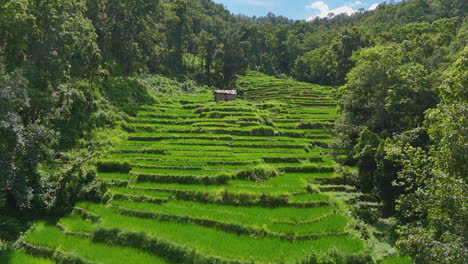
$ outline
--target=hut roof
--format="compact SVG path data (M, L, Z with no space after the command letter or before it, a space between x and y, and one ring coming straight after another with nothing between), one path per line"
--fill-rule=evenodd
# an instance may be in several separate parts
M237 91L235 90L215 90L214 93L219 94L224 94L237 95Z

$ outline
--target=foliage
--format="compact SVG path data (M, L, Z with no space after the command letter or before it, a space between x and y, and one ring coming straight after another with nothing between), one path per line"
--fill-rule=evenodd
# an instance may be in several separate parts
M361 190L379 198L383 203L383 214L397 216L400 222L398 246L418 263L465 263L467 257L466 218L467 132L467 21L468 3L462 0L413 0L380 4L376 10L357 12L352 15L333 15L308 21L294 21L272 14L258 18L231 15L223 6L208 0L102 1L94 0L56 1L6 0L0 2L0 153L0 213L7 230L0 235L13 239L26 227L25 221L42 216L59 216L71 210L76 202L84 198L100 202L107 188L105 174L96 174L91 166L99 154L105 153L110 142L117 143L125 135L118 129L124 119L129 121L126 127L129 131L166 132L160 138L169 138L187 128L175 126L195 116L165 108L166 120L150 120L152 116L136 116L141 106L161 102L185 106L180 108L191 112L207 99L201 95L197 100L188 100L182 95L208 90L194 81L224 88L242 87L240 94L250 99L277 100L283 103L263 103L262 110L250 115L240 113L215 129L203 123L190 132L199 139L207 139L207 131L222 134L207 140L217 141L241 136L247 141L255 141L255 136L290 137L294 141L307 137L301 144L231 143L240 149L264 148L272 157L256 157L262 161L296 162L304 160L303 144L329 147L331 137L324 131L337 114L323 109L336 106L335 89L294 82L288 75L302 81L331 85L343 85L337 90L340 116L336 126L338 152L347 151L346 164L358 166L359 177L349 177ZM197 184L210 188L209 184L226 184L236 172L240 178L258 181L284 181L275 168L257 166L250 169L203 177L192 171L192 175L138 175L138 180ZM226 203L272 206L289 204L286 197L279 195L235 193L219 193L177 194L181 197L210 201L225 199ZM142 155L151 159L161 159L169 154L166 148L140 147L122 150L119 154L134 158ZM244 164L245 160L232 160L221 149L225 146L205 144L199 153L213 152L213 162ZM334 169L328 165L283 165L286 172L325 172ZM132 162L99 162L97 170L129 173ZM310 260L317 262L356 262L371 261L364 257L351 260L335 252ZM302 120L311 113L300 113L291 106L323 106L312 120ZM213 109L196 118L226 118L225 111ZM194 149L187 144L173 149L181 156L193 156ZM268 113L284 114L284 119L300 116L298 124L270 118ZM77 257L56 252L57 262L80 261ZM261 190L268 193L288 187L275 185ZM136 138L146 142L156 138L149 133ZM247 70L255 70L282 78L276 79ZM272 154L287 149L283 160ZM107 176L129 181L131 175ZM252 79L263 81L263 86L255 87ZM198 254L178 250L189 258ZM376 216L364 210L371 223ZM238 76L245 73L249 76L238 83ZM176 80L154 74L169 74ZM161 97L165 93L181 99ZM24 259L28 257L16 255L12 259ZM244 156L255 157L253 150ZM322 159L308 156L307 161ZM307 146L307 154L315 153Z
M346 74L354 67L354 63L350 58L354 51L370 46L369 36L362 32L357 28L352 28L351 30L345 29L343 33L334 39L324 56L323 63L327 70L327 75L333 85L339 85L344 84Z
M361 132L358 139L357 143L354 148L354 153L356 153L354 157L358 162L359 172L359 181L361 189L366 192L370 192L374 186L376 180L374 180L374 174L376 170L377 165L374 159L380 142L380 138L366 127Z
M280 172L274 167L266 165L260 165L243 171L238 172L236 176L237 178L242 179L253 181L263 181L276 177L280 176Z
M429 110L426 114L427 118L425 125L433 143L427 151L403 145L402 156L403 169L399 173L399 177L409 192L400 198L398 208L404 218L402 220L403 225L399 229L400 238L398 242L404 251L414 256L417 262L426 263L464 263L468 258L468 250L466 246L467 210L468 205L464 196L466 192L466 162L467 122L467 107L468 97L465 91L467 76L467 49L460 54L459 60L444 74L444 80L440 89L442 102L437 108Z
M254 136L274 136L275 134L275 132L273 128L272 127L264 126L258 126L260 127L255 127L251 129L250 134Z
M394 6L382 6L377 9L374 16L364 19L369 21L385 14L390 17L411 7L418 7L411 17L387 28L392 30L373 39L377 45L354 52L350 59L356 64L347 74L346 83L339 88L339 99L340 115L335 128L339 136L338 145L348 151L347 164L356 164L359 169L359 182L355 184L364 191L378 196L383 203L384 216L396 215L400 223L398 244L405 254L413 256L416 263L459 263L466 262L465 230L467 223L463 221L466 204L460 199L466 192L467 161L466 156L466 89L466 51L462 52L456 63L454 54L464 48L457 39L464 34L463 17L441 18L438 8L442 1L408 1ZM367 26L368 32L380 31L384 24ZM466 4L455 3L459 7L466 8ZM412 22L417 16L421 20Z
M26 113L30 110L29 97L27 93L28 83L20 72L6 73L2 64L0 64L0 132L2 136L0 140L0 148L1 152L0 161L0 178L1 190L0 199L5 214L26 210L32 206L42 207L39 203L40 187L40 178L36 171L38 164L47 158L50 153L49 145L53 142L54 136L53 132L44 125L37 122L33 122L29 120L30 116Z
M112 172L129 173L131 169L131 165L129 161L115 160L100 160L96 165L98 171L101 172Z

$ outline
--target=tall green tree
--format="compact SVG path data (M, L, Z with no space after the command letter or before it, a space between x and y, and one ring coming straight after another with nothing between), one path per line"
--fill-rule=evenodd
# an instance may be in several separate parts
M169 57L169 61L170 69L172 73L183 73L184 69L184 65L183 56L186 51L188 42L188 38L191 33L191 20L188 13L186 0L176 0L171 4L171 8L172 14L168 18L167 32L168 44L170 48Z
M340 85L344 84L346 75L354 66L354 61L350 59L354 52L362 48L369 47L371 44L370 37L357 27L350 29L345 29L344 32L335 38L326 52L323 60L327 68L327 73L332 85Z
M240 74L247 69L248 61L244 55L246 51L250 50L251 47L249 42L241 41L241 39L238 31L233 30L232 32L228 32L224 41L223 52L223 66L222 70L223 78L223 87L233 87L234 82L237 74Z
M449 68L441 78L443 80L439 90L442 101L437 107L426 111L424 125L419 135L428 135L428 138L422 141L413 130L386 140L383 150L385 154L385 160L394 164L396 177L393 182L401 191L397 197L397 214L400 224L398 230L399 237L397 244L405 253L414 257L416 263L429 263L458 264L465 263L468 258L467 235L468 204L465 198L467 193L467 154L468 149L466 143L468 139L468 94L465 89L468 78L468 48L460 54L460 59Z
M30 99L28 95L28 81L23 76L21 71L7 72L2 62L0 62L0 165L0 200L2 215L26 214L31 208L35 208L37 213L42 207L40 200L41 189L40 178L35 169L39 163L45 160L50 152L50 145L54 137L52 131L43 124L36 122L31 123L27 121L30 108Z

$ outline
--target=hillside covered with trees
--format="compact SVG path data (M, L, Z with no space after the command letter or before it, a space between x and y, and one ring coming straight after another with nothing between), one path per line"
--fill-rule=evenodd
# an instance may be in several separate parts
M5 256L22 246L16 241L34 225L58 236L57 231L34 221L45 219L56 222L87 201L102 201L115 187L99 178L99 163L107 153L115 160L116 146L138 144L155 138L144 133L161 133L158 137L176 136L188 123L171 123L170 118L177 115L203 119L189 128L190 133L221 130L231 126L230 136L284 136L298 144L314 145L324 156L317 166L334 172L349 192L358 192L375 206L352 209L346 221L366 244L377 233L369 230L388 224L377 241L394 246L401 255L411 257L411 262L429 264L463 264L468 262L468 17L468 2L464 0L410 0L380 4L376 10L318 18L311 21L296 21L272 14L256 18L232 14L222 6L209 0L64 0L60 1L0 0L0 260L8 263ZM216 89L237 89L242 100L250 100L253 104L217 108L208 104L206 93ZM375 263L380 253L367 254L340 259L333 251L321 259L312 257L305 262L291 251L300 263ZM240 206L300 206L291 201L270 201L267 193L262 199L239 195L246 203L232 202ZM255 113L253 120L239 120L236 128L217 119L229 118L224 112ZM255 178L267 188L280 188L267 182L283 170L300 170L284 164L276 164L280 172L272 169L273 176ZM234 227L269 237L268 232L253 224L239 227L235 222ZM333 187L311 185L301 187L314 196ZM210 203L214 200L181 196L181 189L177 189L178 199ZM198 147L206 153L223 147L203 148L207 142L183 142ZM297 240L297 232L278 231L275 236ZM272 146L257 138L240 141L262 141L260 148L284 149L289 147ZM147 164L130 162L135 174ZM103 212L111 209L87 204L89 210ZM358 252L360 242L353 242L354 248L342 247L352 253ZM253 180L248 176L229 176L234 180ZM268 96L259 96L256 87L262 87ZM333 209L338 214L347 211L338 206ZM191 184L216 185L195 180ZM284 103L278 94L284 93L288 100ZM218 199L239 199L227 195ZM265 263L264 256L258 256L259 263ZM35 233L26 233L33 242ZM299 177L295 182L310 181ZM315 161L307 155L307 163ZM306 147L311 156L314 151Z

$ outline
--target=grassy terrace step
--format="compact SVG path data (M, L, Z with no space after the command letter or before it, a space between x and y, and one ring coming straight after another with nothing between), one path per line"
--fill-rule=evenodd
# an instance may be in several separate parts
M146 125L150 124L161 125L159 124L166 125L188 125L192 124L197 121L193 119L184 120L164 119L143 118L141 117L131 117L127 119L127 125L130 126L133 124L146 124Z
M304 142L307 140L302 140L298 138L283 136L266 137L248 136L237 136L217 134L203 133L183 134L157 133L132 133L128 138L129 141L143 141L182 140L208 140L231 141L248 141L253 142L257 141L286 142Z
M334 168L332 164L331 165L325 164L315 163L311 163L300 166L298 166L294 164L287 164L281 165L281 163L280 163L276 165L286 172L334 172Z
M307 194L303 194L293 195L289 197L289 201L294 204L308 204L313 203L317 201L317 194L311 193L313 194L305 193ZM325 194L320 194L323 195Z
M207 133L203 134L204 133L190 134L169 134L163 133L154 134L146 133L148 134L140 133L135 133L128 137L128 140L133 141L131 140L142 141L157 141L169 139L200 139L223 140L233 140L232 136L226 135L216 135Z
M91 238L93 233L97 227L94 222L83 218L76 214L71 214L67 216L60 219L56 226L60 229L66 234L78 236L85 238Z
M151 167L172 168L176 167L182 170L193 168L194 169L206 168L213 169L222 169L225 165L228 169L231 166L237 166L241 168L245 167L249 167L256 164L261 163L261 159L255 160L235 160L217 161L210 159L212 158L191 160L187 159L174 159L174 156L168 156L169 159L165 159L159 158L154 159L142 157L138 157L128 158L132 165L136 167L143 167L147 166Z
M165 175L180 175L201 176L215 176L223 172L219 170L205 169L195 169L193 170L189 169L183 170L179 169L147 168L133 168L132 172L136 174L144 174Z
M112 187L108 189L108 194L112 199L117 200L121 200L138 201L156 203L163 203L168 201L174 196L171 192L153 191L141 190L129 188L121 187Z
M346 217L334 214L332 207L328 206L303 209L301 208L284 208L240 207L179 201L172 201L165 204L156 204L117 200L111 203L111 207L116 209L122 214L144 218L157 219L163 221L172 221L192 223L209 227L213 227L228 232L274 236L290 240L293 236L297 239L304 239L319 238L323 236L331 235L344 234L348 221Z
M322 148L315 148L317 149L312 149L307 152L303 151L302 153L288 154L281 155L275 154L265 153L259 156L263 157L291 157L307 159L311 157L317 157L324 153L328 153L329 151L328 149ZM236 154L236 156L241 157L245 156L249 156L251 154Z
M195 142L171 142L163 141L159 142L143 141L132 141L115 147L119 150L124 149L149 149L156 148L154 149L175 150L221 150L230 150L230 148L260 148L264 149L273 148L296 149L303 149L308 145L304 142L300 142L296 143L295 142L257 141L233 141L227 142L219 141L203 142L199 143Z
M238 163L234 164L216 164L200 163L180 162L176 162L168 163L170 162L152 161L141 161L135 160L130 164L135 168L143 168L164 169L183 170L181 171L190 170L206 170L206 169L222 171L229 171L244 170L252 167L253 163L241 164Z
M233 261L238 260L245 262L253 260L257 263L272 263L284 260L287 263L295 263L306 258L307 254L312 251L323 252L328 251L332 246L345 253L357 253L363 249L363 242L349 235L329 236L314 240L299 240L292 243L279 238L261 237L254 237L247 235L238 235L189 223L163 222L122 215L115 209L106 208L105 206L87 203L78 205L94 213L101 216L99 225L102 229L101 234L107 238L113 234L118 235L114 232L105 232L106 229L114 229L121 230L119 237L131 234L138 233L146 238L160 244L166 244L166 248L176 248L182 256L194 250L199 254L207 259L211 257ZM188 263L193 260L193 256L188 259L177 263Z
M302 118L294 118L288 117L290 118L275 118L271 120L276 124L276 123L281 124L295 123L296 124L303 122L305 120ZM306 120L311 123L321 124L327 124L330 122L326 121L322 121L314 120L314 122L310 122L312 121L308 119Z
M173 195L169 192L162 192L148 191L132 189L120 187L113 187L108 190L114 193L119 193L124 194L133 195L150 196L154 198L164 199L168 199L172 198Z
M93 243L91 240L74 236L70 236L64 235L58 228L42 223L37 223L34 230L26 235L24 239L24 246L28 248L32 251L40 252L45 255L52 258L63 259L67 256L82 261L90 261L91 263L114 264L143 263L167 263L163 259L149 254L137 249L121 247L115 247L109 246L99 243Z
M22 251L14 251L12 252L2 252L0 255L0 263L17 264L55 264L56 262L50 259L43 258L30 255Z
M183 142L170 142L164 141L165 146L198 146L196 147L205 146L222 146L234 148L287 148L285 149L291 148L302 149L305 147L305 143L294 144L290 142L272 141L242 141L238 140L240 141L224 142Z
M231 178L231 176L223 174L218 176L206 176L198 175L200 176L188 175L162 175L152 174L138 173L134 173L135 177L135 181L140 183L143 182L166 183L174 183L187 184L192 185L192 184L215 185L219 185L227 183Z
M126 121L130 124L151 124L169 126L181 125L182 126L192 125L192 126L196 123L205 122L217 124L226 124L237 125L243 122L249 122L254 123L258 122L258 117L254 120L250 121L246 121L245 117L241 117L211 118L200 118L196 116L188 119L170 119L160 118L138 117L129 117Z
M248 148L236 148L238 149L233 149L233 154L234 152L236 156L239 153L258 153L257 157L262 155L261 154L275 153L290 154L301 154L305 152L305 148L303 149L288 149L276 148L272 149L268 148L264 149Z
M211 154L211 156L191 156L185 155L187 153L180 153L184 155L175 155L173 152L171 155L159 154L137 153L115 153L108 157L111 158L135 159L142 160L164 161L183 162L206 162L209 164L252 164L260 161L256 154L257 159L253 158L251 154L245 157L238 154L235 155L231 153L223 153L223 155L217 155Z
M117 151L137 150L150 151L155 150L155 152L162 151L170 151L174 150L185 151L230 151L231 149L225 146L206 146L186 145L164 144L145 144L147 145L139 144L128 144L126 145L119 145L115 147Z
M111 181L130 181L133 177L133 176L127 173L104 173L100 172L97 174L97 178Z
M230 141L226 142L222 141L196 141L190 142L182 141L166 141L161 142L161 146L163 144L166 146L198 146L196 147L205 146L221 146L235 148L282 148L294 148L303 149L306 145L306 143L296 143L293 141L259 141L261 140L255 141ZM139 144L148 144L148 142L140 141Z
M213 184L217 185L226 183L229 179L233 178L231 174L227 174L226 171L220 170L195 169L190 169L182 170L178 169L146 168L135 168L131 171L133 176L134 174L136 182L149 182L172 183L197 184Z
M354 187L347 185L322 185L319 187L322 192L348 192L352 193L357 192L357 189Z
M228 111L224 112L220 111L211 111L207 112L203 112L199 114L199 117L202 118L228 118L233 117L240 118L238 117L245 118L254 118L258 119L259 118L258 115L254 115L256 114L251 111L245 112L235 111L237 112Z
M167 114L163 112L147 111L140 111L137 113L137 117L146 117L153 118L172 119L185 119L193 117L198 117L198 115L189 113L181 114L182 113L176 114Z
M292 195L306 193L305 188L301 188L288 186L277 187L271 186L258 186L246 184L238 184L234 182L227 185L220 186L212 185L197 185L175 184L158 184L147 182L142 183L131 183L128 187L142 190L167 191L174 193L177 199L224 204L253 205L260 205L270 207L275 207L288 205L298 207L313 207L330 204L330 198L327 194L315 193L308 194L308 200L299 202L292 199Z
M118 154L125 154L120 157L133 157L146 158L144 157L153 158L157 158L172 159L177 160L177 157L184 158L195 157L199 157L202 159L207 159L212 157L214 158L218 157L227 159L232 157L233 158L236 156L234 152L230 151L216 150L207 151L187 150L172 150L168 151L168 150L155 149L149 148L151 149L145 149L131 149L119 150L115 152ZM290 153L295 153L294 151Z

